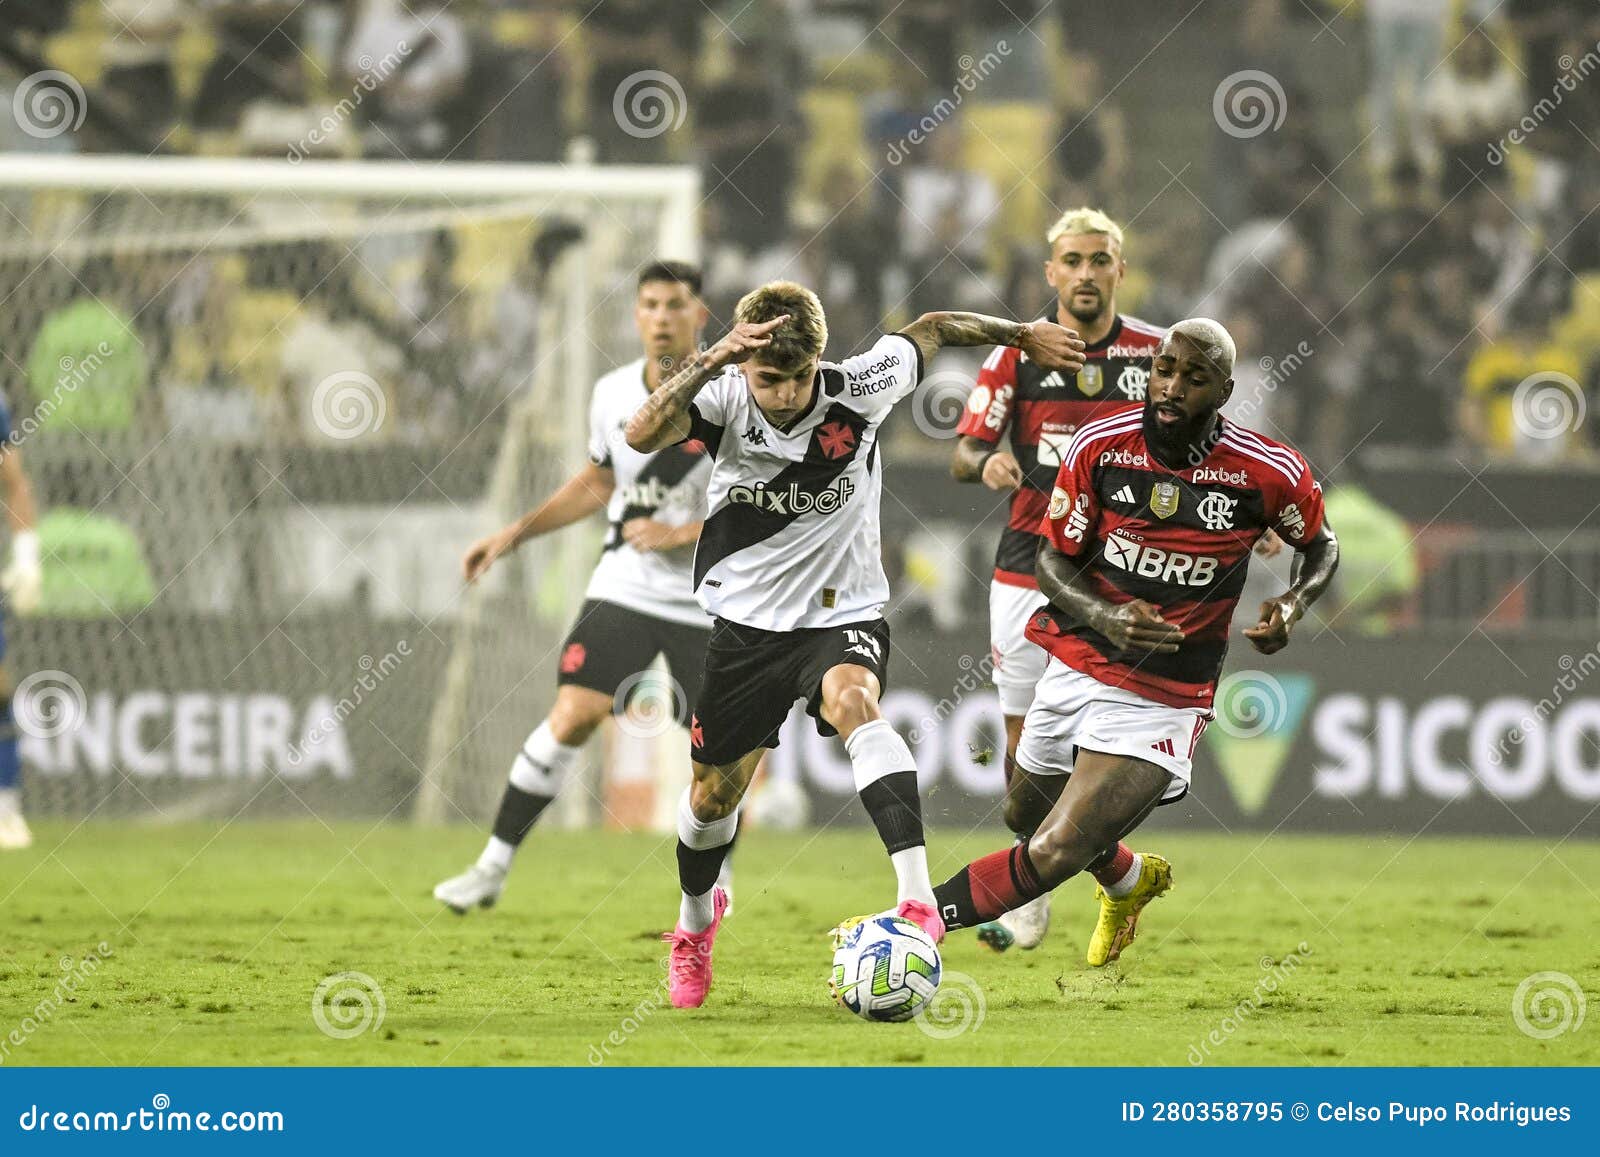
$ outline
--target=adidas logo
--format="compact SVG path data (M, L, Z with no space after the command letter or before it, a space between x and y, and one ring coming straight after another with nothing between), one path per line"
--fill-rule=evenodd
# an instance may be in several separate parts
M1133 504L1136 500L1131 485L1125 485L1112 495L1113 501Z

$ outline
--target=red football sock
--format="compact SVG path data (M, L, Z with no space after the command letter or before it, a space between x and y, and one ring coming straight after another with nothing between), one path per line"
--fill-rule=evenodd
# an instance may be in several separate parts
M1090 868L1090 873L1096 881L1105 887L1110 887L1120 882L1127 874L1133 863L1134 853L1126 844L1119 842L1110 857L1102 860Z
M1008 849L990 854L971 863L966 870L972 909L969 919L963 920L963 924L991 920L1003 913L1037 898L1044 891L1027 852L1027 842L1023 841Z

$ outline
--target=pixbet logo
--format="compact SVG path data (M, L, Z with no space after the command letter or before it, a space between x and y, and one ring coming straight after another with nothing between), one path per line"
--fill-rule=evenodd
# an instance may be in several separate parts
M798 515L810 513L831 514L842 508L852 496L855 488L852 479L842 478L826 489L816 492L804 491L797 482L791 482L785 490L770 489L766 482L736 486L730 489L727 500L731 503L750 504L764 511L784 515Z
M1204 484L1208 483L1243 486L1248 485L1248 477L1245 470L1231 471L1210 467L1203 467L1193 471L1191 481L1196 484Z
M1137 467L1148 467L1148 458L1143 454L1137 454L1124 450L1118 449L1103 452L1098 460L1100 465L1113 465Z

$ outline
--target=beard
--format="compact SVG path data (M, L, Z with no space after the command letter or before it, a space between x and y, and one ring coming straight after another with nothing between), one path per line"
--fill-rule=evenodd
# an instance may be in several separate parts
M1097 322L1104 314L1104 298L1096 291L1092 304L1081 302L1075 290L1068 300L1067 312L1077 321L1085 323Z
M1169 468L1180 469L1198 465L1210 454L1221 434L1220 417L1216 410L1204 411L1196 416L1171 425L1164 425L1156 419L1156 403L1147 400L1142 417L1143 433L1147 445L1155 457Z

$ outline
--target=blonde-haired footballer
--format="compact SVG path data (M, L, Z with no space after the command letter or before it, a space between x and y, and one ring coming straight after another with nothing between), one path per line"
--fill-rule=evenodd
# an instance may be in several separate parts
M895 868L899 912L938 939L945 929L933 904L913 756L878 708L891 646L883 611L889 592L881 561L879 510L883 468L877 432L895 404L915 391L926 359L943 347L998 343L1022 350L1036 363L1073 373L1082 366L1082 343L1071 330L1049 321L1021 323L969 313L932 312L842 363L822 361L828 333L822 304L813 292L792 282L773 282L740 300L733 329L643 403L626 427L629 446L646 453L692 438L705 444L713 456L707 516L696 550L693 583L702 606L715 617L696 714L691 727L692 781L678 812L679 920L670 940L669 995L674 1007L699 1007L710 988L712 946L726 903L716 878L736 826L739 807L761 753L778 743L778 731L795 700L803 698L822 735L842 735L860 795Z
M1122 228L1101 210L1085 207L1066 211L1048 230L1044 278L1057 297L1044 317L1075 328L1086 343L1084 367L1074 375L1036 364L1011 347L997 347L982 366L960 425L952 469L955 478L1011 495L1006 523L999 540L990 591L992 678L999 696L1006 727L1006 823L1020 839L1030 835L1039 809L1026 794L1027 781L1015 776L1015 757L1024 719L1046 665L1047 652L1023 636L1030 616L1043 602L1034 571L1044 517L1063 448L1087 421L1146 397L1152 357L1163 336L1162 328L1117 312L1116 297L1126 271ZM979 939L997 950L1037 947L1049 927L1049 893L978 929ZM1129 894L1129 866L1114 857L1090 869L1101 887L1103 916ZM1091 947L1090 963L1103 964L1109 957Z

